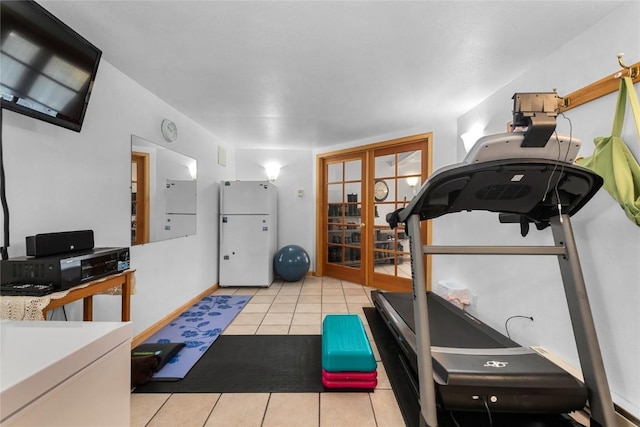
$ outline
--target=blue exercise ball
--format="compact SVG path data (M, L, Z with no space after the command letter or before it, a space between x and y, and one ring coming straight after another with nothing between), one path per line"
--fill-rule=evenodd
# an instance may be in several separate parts
M302 247L295 245L287 245L278 251L274 259L274 267L276 274L286 281L290 282L299 280L305 276L309 269L310 263L309 257L307 253Z

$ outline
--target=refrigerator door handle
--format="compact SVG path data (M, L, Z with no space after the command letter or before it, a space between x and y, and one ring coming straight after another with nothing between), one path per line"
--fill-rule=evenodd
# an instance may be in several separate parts
M222 225L227 223L227 217L225 216L221 216L221 222L219 228L219 240L220 242L224 242L226 240L224 239L225 231L224 233L225 227ZM227 259L229 258L224 258Z

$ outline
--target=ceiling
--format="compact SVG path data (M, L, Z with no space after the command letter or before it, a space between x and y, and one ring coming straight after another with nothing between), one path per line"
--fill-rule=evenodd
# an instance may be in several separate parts
M259 148L319 148L391 134L417 128L428 130L437 120L456 118L589 27L621 4L615 1L229 1L40 1L42 5L102 50L105 60L230 145Z

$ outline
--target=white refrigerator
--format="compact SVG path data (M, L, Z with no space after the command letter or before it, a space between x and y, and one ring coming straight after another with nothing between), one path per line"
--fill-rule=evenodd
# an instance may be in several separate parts
M269 181L222 181L220 185L219 251L219 283L220 287L240 286L268 287L274 280L273 260L277 250L277 188Z

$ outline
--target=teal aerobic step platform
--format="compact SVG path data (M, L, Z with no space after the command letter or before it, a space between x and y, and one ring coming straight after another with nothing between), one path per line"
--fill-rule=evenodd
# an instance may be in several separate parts
M329 372L371 372L376 370L377 365L363 325L358 315L352 314L331 314L326 316L323 322L322 339L322 368Z

